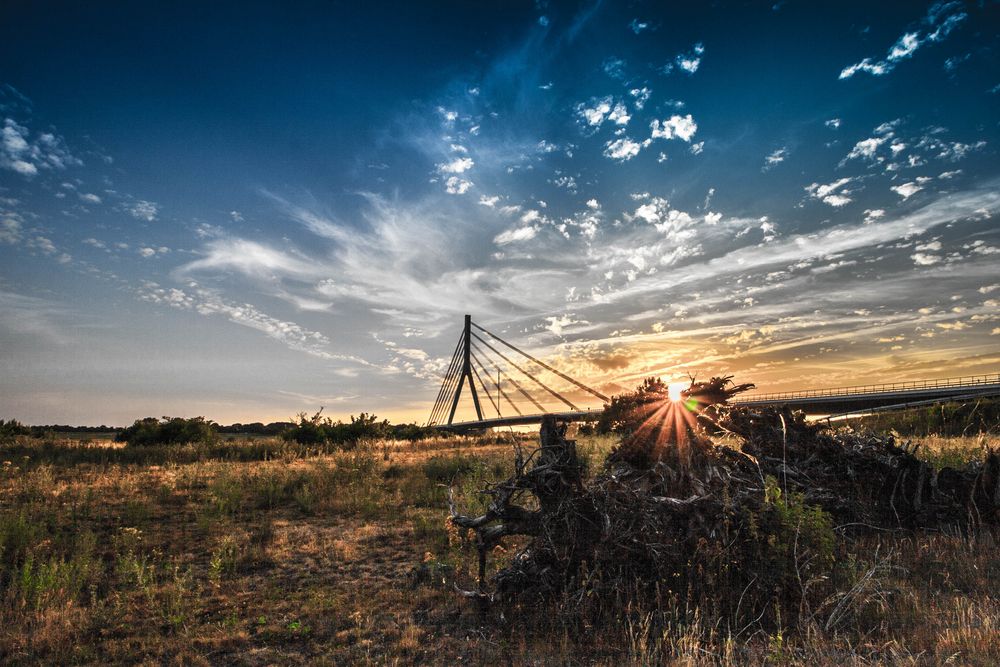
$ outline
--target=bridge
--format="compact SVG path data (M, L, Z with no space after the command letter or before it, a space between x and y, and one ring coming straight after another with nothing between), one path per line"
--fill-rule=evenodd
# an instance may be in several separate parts
M491 428L538 424L544 415L551 414L564 421L593 421L598 420L609 397L562 372L472 321L471 316L466 314L463 328L426 425L439 429L459 432ZM833 416L842 414L904 408L953 400L967 400L1000 396L1000 373L942 379L863 385L795 392L749 394L733 399L734 404L759 407L783 405L813 415ZM570 387L575 394L587 394L601 402L599 407L582 408L561 392L551 386L558 383ZM476 416L474 420L454 421L464 388L468 391ZM552 403L553 399L563 406L555 410L546 407L542 401Z

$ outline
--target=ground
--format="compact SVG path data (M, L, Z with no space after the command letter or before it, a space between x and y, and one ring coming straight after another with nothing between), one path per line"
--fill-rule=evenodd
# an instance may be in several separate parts
M550 613L535 619L500 619L459 595L455 587L473 588L474 548L447 522L447 486L453 486L457 504L474 510L484 483L507 475L512 455L511 435L477 439L451 438L414 443L368 442L344 453L262 439L139 451L110 443L18 438L0 446L0 662L14 664L128 663L163 664L653 664L671 662L686 664L942 664L994 665L1000 660L1000 600L993 588L1000 575L996 534L885 533L857 540L850 555L871 572L859 578L859 588L793 632L699 626L696 613L670 628L653 631L643 612L629 609L597 632ZM999 446L998 437L930 438L923 455L949 464L971 457L983 446ZM594 437L580 439L580 451L597 467L613 441Z

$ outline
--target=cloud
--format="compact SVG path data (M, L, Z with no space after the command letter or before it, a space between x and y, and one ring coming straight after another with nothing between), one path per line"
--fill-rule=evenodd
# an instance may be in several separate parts
M888 140L888 137L871 137L857 142L845 159L852 159L861 158L872 159L875 155L878 148Z
M679 54L674 58L672 62L667 64L662 70L666 73L670 73L675 67L690 75L694 74L700 67L701 57L704 53L705 49L703 44L699 42L694 45L690 52Z
M625 61L619 58L612 57L605 60L602 66L603 71L610 77L616 79L620 79L624 78L624 73Z
M102 199L98 195L91 193L80 193L79 197L83 201L87 203L94 204L102 204Z
M784 161L788 155L788 151L787 147L782 147L777 149L765 157L764 169L765 171L778 164Z
M638 155L642 146L638 143L626 137L607 142L605 146L604 155L608 158L624 162Z
M27 127L10 118L5 118L3 127L0 131L0 168L5 168L25 176L34 176L44 169L53 169L60 170L72 166L82 165L82 161L72 155L67 148L63 139L51 132L41 132L33 140Z
M839 129L842 123L841 119L837 118L833 118L825 121L824 125L829 128L834 129Z
M629 94L634 98L634 102L636 109L641 110L643 109L646 103L651 97L652 91L650 88L644 86L640 88L634 88L629 91Z
M914 182L909 182L896 186L892 186L890 189L900 195L903 199L907 199L911 196L923 189L923 187Z
M238 304L226 301L217 292L196 286L189 291L175 288L165 288L149 281L138 290L139 297L148 302L162 304L182 310L189 310L205 316L221 316L236 324L256 330L294 350L328 361L346 361L368 365L369 363L355 356L334 353L330 351L331 341L326 335L306 328L294 322L279 319L266 314L251 304Z
M613 98L609 96L604 98L592 98L589 104L579 103L576 108L578 114L588 126L597 128L603 123L606 117L611 111L613 102Z
M145 200L138 200L125 207L130 215L138 219L150 222L155 221L158 211L158 205L153 202ZM234 217L234 221L239 221ZM239 216L241 221L242 216Z
M0 218L0 243L13 244L18 243L22 237L22 224L18 216L11 213L5 213Z
M448 194L459 195L465 194L474 184L470 181L456 176L451 176L446 181L446 191Z
M606 120L620 126L627 125L631 117L626 106L621 102L616 102L612 96L601 98L593 98L587 103L580 103L575 107L577 115L586 128L596 132ZM637 104L638 108L642 109L642 104Z
M870 224L884 217L886 212L882 209L870 209L863 212L865 213L864 224Z
M651 121L650 126L652 139L680 139L689 143L696 132L698 127L691 114L688 114L684 116L674 115L662 121L655 119Z
M904 33L889 49L885 58L879 61L869 57L842 69L838 79L849 79L859 72L865 72L874 76L882 76L892 71L898 63L909 58L923 45L929 42L940 42L960 23L968 16L961 8L960 2L940 2L931 6L920 28Z
M650 23L634 18L629 24L629 28L637 35L650 28Z
M565 314L560 316L552 316L544 318L549 324L544 328L548 331L557 336L562 336L565 329L575 324L587 324L574 319L572 314Z
M63 320L69 322L80 319L79 314L72 313L65 307L53 301L32 297L0 289L0 333L11 333L28 336L35 340L42 337L58 345L65 345L71 342L64 332L65 327L59 323Z
M437 165L438 171L441 173L460 174L472 168L475 163L470 157L460 157L450 162Z
M280 251L258 242L235 238L225 238L210 241L202 252L203 256L178 268L174 273L179 277L184 277L198 273L209 272L229 272L233 271L252 278L271 278L289 276L299 279L319 278L324 274L323 269L304 257Z
M822 185L815 182L804 188L810 195L810 196L831 206L837 208L844 206L853 200L849 197L851 191L843 187L851 183L855 179L851 177L845 177L828 184Z
M510 243L526 241L534 238L540 229L537 226L527 226L509 229L502 232L494 237L493 242L498 245L506 245Z

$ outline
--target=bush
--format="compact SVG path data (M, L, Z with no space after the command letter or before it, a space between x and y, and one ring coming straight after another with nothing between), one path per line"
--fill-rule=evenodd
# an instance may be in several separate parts
M205 443L214 442L217 438L217 424L200 417L186 419L178 417L163 417L161 421L151 416L137 421L116 436L115 440L119 442L125 442L130 446L173 445L192 443Z
M30 435L30 429L24 426L17 421L13 419L6 421L0 418L0 441L11 440L17 436Z
M393 428L386 419L379 421L374 414L362 413L356 417L352 415L349 422L334 421L327 417L322 417L322 408L310 418L304 412L297 415L293 426L287 429L281 434L283 439L306 445L315 445L330 443L345 449L352 448L360 439L377 439L393 437ZM405 425L418 428L414 425Z

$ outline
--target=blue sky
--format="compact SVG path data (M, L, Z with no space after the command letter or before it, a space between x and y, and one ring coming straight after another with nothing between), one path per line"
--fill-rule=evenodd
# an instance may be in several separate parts
M335 416L367 410L397 419L423 420L466 314L608 393L636 384L643 376L729 373L775 390L991 372L1000 367L1000 113L1000 7L996 2L790 3L363 3L122 3L6 3L0 14L0 413L29 422L125 423L144 415L203 415L225 422L280 419L322 405Z

